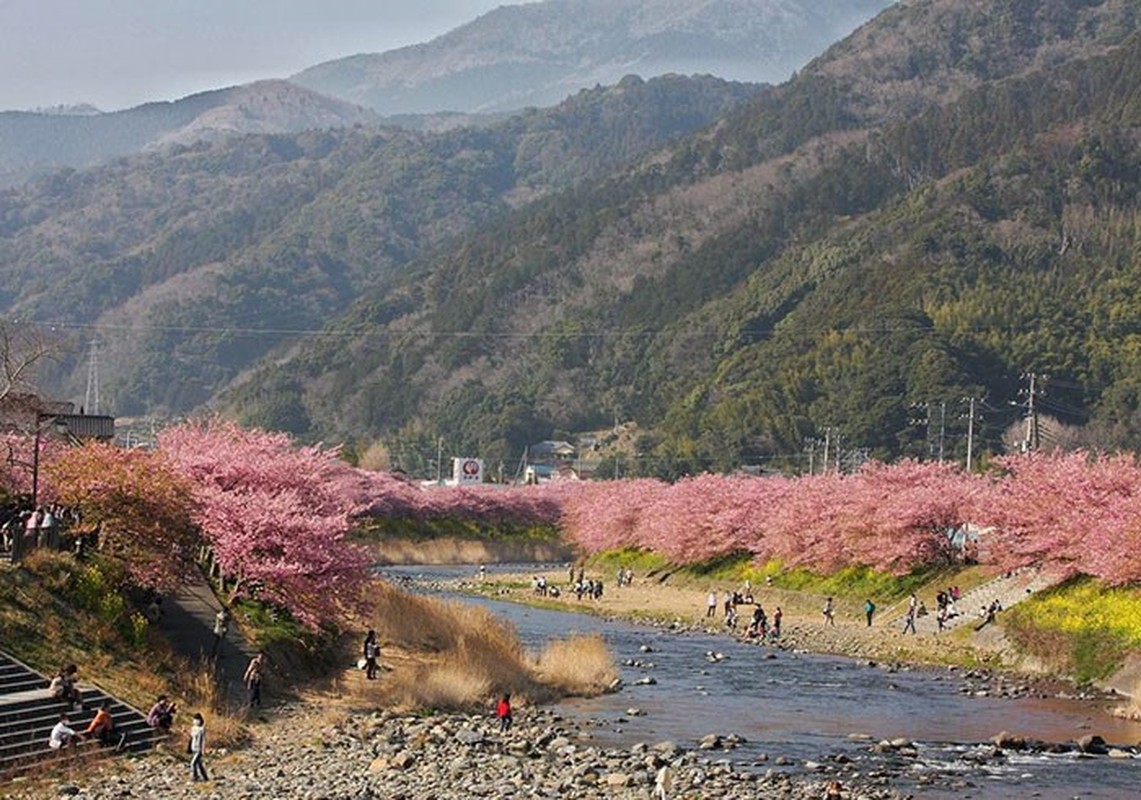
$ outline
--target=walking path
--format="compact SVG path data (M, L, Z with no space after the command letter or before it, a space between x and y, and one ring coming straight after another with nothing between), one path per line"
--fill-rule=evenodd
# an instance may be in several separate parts
M1003 611L1027 599L1036 593L1057 584L1057 577L1047 574L1036 568L1029 567L1001 575L964 593L955 604L957 614L947 619L944 624L944 630L949 631L967 624L979 626L983 620L979 610L997 600ZM916 619L917 633L938 633L935 601L923 597L929 613ZM903 626L906 612L906 601L902 601L902 612L897 604L876 624Z
M214 627L216 615L222 606L204 577L196 573L192 581L182 587L174 594L166 597L163 602L163 615L158 625L178 653L195 664L208 662L214 646ZM245 693L242 678L247 665L254 652L235 629L231 621L230 629L221 643L216 664L216 673L220 696L234 704L245 705Z

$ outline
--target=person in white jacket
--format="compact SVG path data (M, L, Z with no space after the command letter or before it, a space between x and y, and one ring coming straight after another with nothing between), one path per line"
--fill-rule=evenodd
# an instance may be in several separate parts
M51 749L60 750L66 747L74 748L81 737L79 733L69 726L68 721L68 717L66 713L61 713L58 721L50 732L48 744Z
M662 766L658 771L656 775L655 782L654 796L655 800L668 800L669 793L672 789L673 776L673 772L668 763Z
M194 713L188 747L191 757L192 782L209 780L203 761L205 747L206 731L203 716L199 713Z

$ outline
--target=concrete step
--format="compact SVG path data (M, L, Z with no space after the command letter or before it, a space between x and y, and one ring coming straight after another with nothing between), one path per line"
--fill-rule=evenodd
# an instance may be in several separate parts
M0 778L49 764L111 755L116 751L102 747L96 740L86 740L73 752L53 751L48 744L50 733L63 712L67 712L70 726L77 731L84 731L104 701L110 702L109 709L117 731L128 734L124 749L129 752L138 752L151 749L155 742L166 737L148 726L143 712L112 697L94 686L80 685L81 707L71 708L60 699L51 697L47 690L48 679L9 656L0 653Z

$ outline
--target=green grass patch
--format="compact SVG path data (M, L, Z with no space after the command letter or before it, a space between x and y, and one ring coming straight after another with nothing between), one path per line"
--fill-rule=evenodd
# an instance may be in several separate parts
M490 524L476 519L446 518L422 520L374 518L362 521L354 533L357 538L368 540L387 538L407 539L413 541L424 541L442 538L451 538L477 540L516 540L549 542L558 540L561 534L555 526L514 524L507 522Z
M1091 682L1107 678L1122 665L1127 654L1141 648L1141 588L1108 588L1090 578L1077 578L1019 604L1004 615L1004 626L1007 632L1022 649L1056 668L1072 675L1080 682Z
M839 597L874 598L881 607L898 600L934 581L942 572L937 569L925 569L903 576L896 576L876 571L866 566L855 566L847 567L829 575L822 575L802 569L783 570L778 562L771 562L761 569L761 579L765 580L772 574L772 585L785 589Z
M600 552L589 559L589 566L593 569L607 574L614 573L620 568L627 568L640 575L650 575L659 573L672 567L670 562L662 556L654 552L637 548L622 548L624 549Z
M900 599L945 575L949 578L955 573L934 568L921 570L905 576L896 576L875 571L865 566L847 567L829 575L824 575L800 568L790 568L776 559L757 566L748 553L734 553L698 565L689 565L679 570L682 574L697 578L739 583L750 582L753 586L760 587L768 585L776 588L806 593L855 599L874 598L881 607Z

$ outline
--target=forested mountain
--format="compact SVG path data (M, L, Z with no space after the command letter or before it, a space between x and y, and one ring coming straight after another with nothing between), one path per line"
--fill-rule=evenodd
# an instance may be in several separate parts
M84 394L84 341L95 332L103 343L100 360L104 407L120 414L188 412L211 398L217 390L266 353L296 339L292 331L320 329L369 286L396 278L406 261L551 191L612 169L710 122L760 88L710 78L668 77L647 82L631 77L614 87L581 92L553 109L530 111L483 130L462 129L435 136L396 129L348 129L287 135L262 135L170 148L83 171L67 170L0 194L0 316L49 323L72 340L58 372L44 374L45 388L65 398Z
M1141 445L1141 323L1135 299L1141 283L1138 200L1141 175L1141 43L1133 0L929 0L894 6L775 91L762 94L703 133L624 172L540 201L418 262L405 281L375 288L286 362L264 367L228 398L229 407L249 420L313 435L382 438L409 464L442 437L451 451L513 461L528 441L630 418L642 428L640 470L669 474L742 464L800 467L806 440L825 439L878 456L930 453L927 429L912 424L918 403L942 410L949 432L959 429L957 400L974 395L993 405L989 427L1010 419L1021 373L1050 373L1053 409L1069 423L1087 422L1101 444ZM947 455L960 453L952 435Z
M532 106L549 106L583 87L615 84L623 75L710 74L730 80L771 83L785 80L813 56L888 5L890 0L548 0L502 6L428 43L377 54L361 54L316 65L289 79L319 92L364 105L386 115L443 111L510 111Z
M379 116L369 110L280 81L264 81L196 94L171 102L153 102L122 111L102 113L87 107L42 111L0 111L0 186L16 184L31 176L58 168L92 166L116 157L129 155L166 144L214 141L231 136L252 133L285 133L379 123Z

